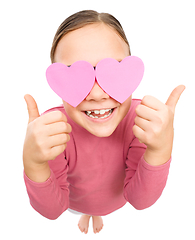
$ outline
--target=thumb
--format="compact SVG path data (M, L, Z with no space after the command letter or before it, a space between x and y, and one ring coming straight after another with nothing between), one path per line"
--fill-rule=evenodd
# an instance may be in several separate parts
M180 97L182 93L185 89L185 86L184 85L180 85L178 86L173 90L168 99L166 103L166 105L170 107L173 113L175 112L175 108Z
M24 97L25 100L27 105L29 117L29 123L31 122L40 116L36 101L34 99L31 95L27 94Z

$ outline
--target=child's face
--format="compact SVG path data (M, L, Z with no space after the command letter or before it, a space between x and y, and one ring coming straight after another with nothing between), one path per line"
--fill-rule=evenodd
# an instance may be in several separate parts
M55 62L60 62L66 65L71 65L77 61L84 60L89 62L95 67L99 61L105 58L113 58L120 61L129 55L129 50L127 45L117 33L111 28L106 25L101 23L102 24L92 24L71 32L66 35L59 41L55 54ZM75 108L63 101L64 106L67 113L71 118L75 122L94 135L100 137L106 137L111 135L121 121L126 116L131 104L131 95L126 101L121 104L112 98L105 92L99 86L96 81L88 96ZM97 112L101 110L108 110L106 111Z

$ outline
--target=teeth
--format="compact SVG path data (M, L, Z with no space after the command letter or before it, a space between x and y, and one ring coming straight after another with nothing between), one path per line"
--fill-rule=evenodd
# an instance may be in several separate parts
M111 110L112 109L108 109L104 110L100 110L100 114L102 115Z
M113 111L112 109L104 109L100 110L88 111L86 111L86 113L89 117L98 119L98 118L102 119L107 117L110 116ZM94 117L91 113L93 112L98 115L98 114L102 115L106 113L107 111L108 113L108 114L101 117L95 116Z
M96 114L100 114L100 111L99 110L95 110L94 113Z
M109 111L113 110L111 109L107 109L103 110L98 110L90 111L86 111L88 116L90 114L93 112L96 114L101 114L102 115Z
M102 119L107 117L112 114L110 112L109 114L104 116L100 117Z

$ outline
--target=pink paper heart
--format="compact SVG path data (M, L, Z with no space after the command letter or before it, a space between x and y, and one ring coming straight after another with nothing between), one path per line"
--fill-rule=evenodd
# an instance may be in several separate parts
M50 86L57 95L65 101L74 107L75 107L79 104L84 100L91 90L93 86L96 79L101 88L109 95L116 100L122 104L133 92L138 86L142 79L144 71L144 65L141 59L137 57L133 56L128 56L119 63L117 60L111 58L107 58L100 61L97 65L95 71L91 64L85 61L78 61L74 63L69 67L61 63L55 63L49 66L46 72L47 80Z
M97 81L102 89L113 98L119 102L122 103L133 93L140 83L142 79L144 72L144 65L141 59L137 57L133 56L128 56L120 62L116 60L111 58L107 58L102 60L97 64L96 69L96 75Z
M89 63L85 61L78 61L74 63L69 67L61 63L55 63L53 64L48 67L46 72L46 76L48 83L54 92L61 98L68 103L74 107L75 107L79 104L84 100L91 90L94 84L95 78L95 72L93 66Z

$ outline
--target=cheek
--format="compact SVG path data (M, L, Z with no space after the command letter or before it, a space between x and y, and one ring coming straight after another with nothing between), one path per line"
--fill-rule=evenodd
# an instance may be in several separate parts
M70 105L64 101L63 102L64 108L66 112L69 112L71 109L71 105Z
M63 103L65 111L71 119L74 118L75 112L76 114L76 109L69 104L63 101Z
M71 105L63 101L63 103L65 111L67 114L73 121L82 126L83 124L82 118L81 116L81 112L77 110L78 109L71 106Z
M130 108L132 100L132 96L130 96L125 102L121 104L120 109L120 113L122 118L124 118L128 112Z

